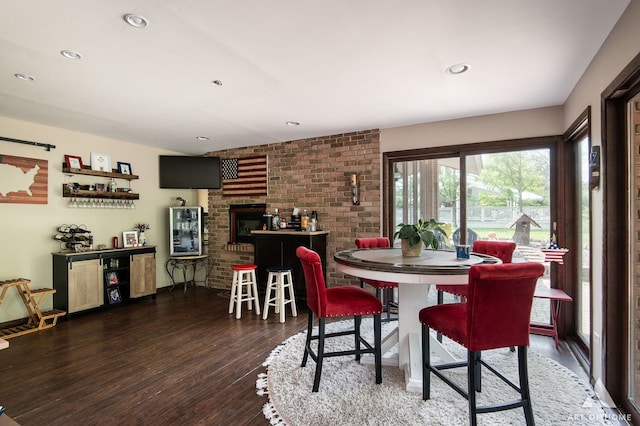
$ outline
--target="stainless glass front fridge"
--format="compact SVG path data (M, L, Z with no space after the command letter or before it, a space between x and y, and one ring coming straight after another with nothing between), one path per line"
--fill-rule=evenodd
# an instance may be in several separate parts
M203 209L198 205L193 207L170 207L170 228L171 232L170 251L170 256L197 256L202 255L202 237L201 239Z

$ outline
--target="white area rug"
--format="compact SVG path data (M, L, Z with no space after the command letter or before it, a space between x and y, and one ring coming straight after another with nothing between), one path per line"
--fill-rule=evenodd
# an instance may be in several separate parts
M381 385L375 385L374 365L361 365L351 357L338 357L324 359L319 393L311 393L315 364L310 358L305 368L300 367L304 346L305 332L292 336L275 349L263 365L267 367L267 372L260 375L257 382L258 395L266 394L270 400L264 406L265 417L274 425L311 425L315 426L356 425L406 425L410 424L441 425L468 425L468 402L432 374L431 400L423 401L420 394L404 391L404 375L397 367L383 366L383 381ZM528 351L529 380L536 425L589 425L608 424L601 405L591 388L569 370L544 356ZM483 390L479 396L479 404L494 403L516 399L517 393L483 368ZM506 349L482 352L483 358L517 384L517 355ZM479 425L524 425L523 409L516 409L499 413L478 414ZM352 337L329 339L328 350L335 350L336 346L351 347ZM465 349L445 338L445 344L456 357L462 359L466 353ZM466 369L455 369L449 374L465 387ZM328 324L327 331L335 331L352 325L352 321L341 321ZM369 340L372 335L372 320L365 318L362 325L363 335ZM392 327L395 323L384 323L383 334Z

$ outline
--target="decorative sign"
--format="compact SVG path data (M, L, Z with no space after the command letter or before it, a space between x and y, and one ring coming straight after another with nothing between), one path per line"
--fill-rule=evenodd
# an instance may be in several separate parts
M556 249L541 249L545 257L543 262L556 262L561 265L564 265L563 257L569 250L565 248L560 248Z
M48 160L35 159L5 155L0 154L0 203L37 204L47 204L48 200L47 189L48 191Z
M257 157L252 157L236 159L222 159L222 181L223 197L229 197L262 196L267 196L267 156L261 156Z
M111 163L111 159L110 155L106 154L97 153L91 152L91 169L96 171L107 172L112 172Z

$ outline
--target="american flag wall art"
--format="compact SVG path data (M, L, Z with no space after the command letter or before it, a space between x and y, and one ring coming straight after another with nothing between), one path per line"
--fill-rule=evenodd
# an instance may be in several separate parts
M267 156L256 156L258 157L236 158L222 159L222 188L224 197L267 196L267 169L268 165Z
M48 160L20 157L0 154L0 203L37 204L47 204L48 200Z

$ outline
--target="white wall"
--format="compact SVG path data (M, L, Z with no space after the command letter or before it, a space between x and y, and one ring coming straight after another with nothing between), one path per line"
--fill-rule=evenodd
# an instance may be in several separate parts
M563 134L563 115L561 106L545 108L482 116L453 120L407 126L385 129L381 129L381 152L399 151L403 150L433 147L522 138Z
M118 236L121 243L123 231L132 230L135 223L148 222L152 228L145 233L149 244L157 245L157 287L169 286L170 281L164 267L168 254L168 206L175 205L175 198L181 196L193 204L197 203L196 191L188 190L159 189L158 176L158 155L176 153L97 136L0 117L0 136L56 145L56 149L49 152L42 148L32 146L0 141L0 154L48 160L48 205L0 203L0 281L21 277L31 279L33 288L52 287L52 252L60 251L60 246L53 238L60 224L84 224L93 232L94 244L106 244L111 247L112 236ZM85 176L75 176L71 178L61 172L65 154L81 156L84 164L90 164L90 152L110 153L113 165L118 161L130 162L133 174L140 175L139 179L131 182L132 190L141 194L135 209L74 209L67 206L68 199L62 197L62 184L70 181L88 184L108 179ZM12 289L0 306L0 323L26 317L27 313L16 292ZM42 306L46 309L51 309L52 301L50 297Z

